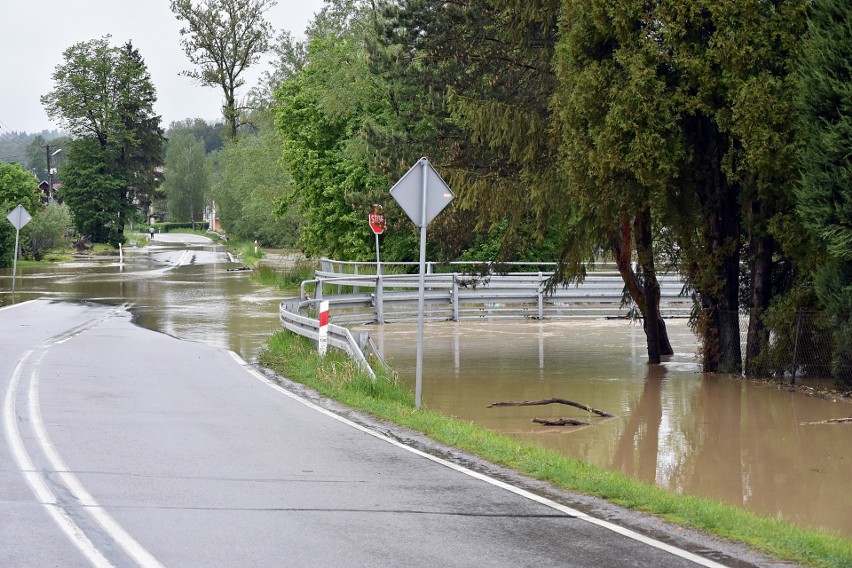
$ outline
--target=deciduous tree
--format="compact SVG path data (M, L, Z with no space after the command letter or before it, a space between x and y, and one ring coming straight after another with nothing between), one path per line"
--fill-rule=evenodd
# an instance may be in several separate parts
M145 64L138 51L129 42L120 48L109 45L110 36L75 44L63 52L64 63L58 65L53 75L54 89L41 99L49 114L74 136L65 153L68 159L62 166L63 184L62 194L74 212L76 224L82 233L99 242L109 242L116 245L124 240L123 231L124 223L146 208L158 183L157 169L162 163L162 131L159 126L160 118L153 110L156 93Z
M165 162L164 178L162 188L166 193L169 218L173 221L200 221L206 205L206 198L209 192L210 181L204 144L188 130L172 130L169 136Z
M19 164L9 164L0 162L0 223L0 267L7 267L12 265L14 256L15 230L5 217L18 205L23 205L31 215L35 215L39 206L38 186L37 181L30 172L25 171Z
M180 31L182 37L181 43L188 58L196 68L182 73L197 80L204 86L216 86L221 88L224 96L223 113L228 138L235 138L244 115L237 101L237 90L245 84L244 71L259 61L260 56L268 50L272 28L263 13L276 4L276 0L202 0L196 4L191 0L172 0L170 4L172 12L186 25Z

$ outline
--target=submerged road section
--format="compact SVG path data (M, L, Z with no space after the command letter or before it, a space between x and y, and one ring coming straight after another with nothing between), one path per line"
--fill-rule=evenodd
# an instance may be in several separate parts
M417 567L460 566L507 567L528 566L744 566L749 564L708 548L697 554L682 549L674 539L661 542L399 443L372 428L349 421L272 382L228 351L180 340L135 326L125 308L81 303L34 301L0 309L0 385L3 439L0 443L0 566L324 566Z

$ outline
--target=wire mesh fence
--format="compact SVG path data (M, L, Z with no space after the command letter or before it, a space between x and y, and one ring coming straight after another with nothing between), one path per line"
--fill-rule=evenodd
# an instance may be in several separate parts
M791 313L766 313L755 316L761 318L766 327L763 333L755 333L751 347L748 339L751 316L747 313L739 313L739 329L741 353L745 373L751 376L776 377L794 382L803 378L832 378L840 385L852 386L852 317L848 314L834 314L824 311L813 311L799 310Z

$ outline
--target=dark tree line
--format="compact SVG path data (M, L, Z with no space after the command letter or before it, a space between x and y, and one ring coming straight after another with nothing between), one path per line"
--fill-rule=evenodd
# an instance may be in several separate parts
M459 195L455 209L440 217L432 249L457 255L466 250L491 250L510 260L537 248L560 260L553 286L581 280L589 266L599 259L616 260L628 293L646 320L649 358L653 363L670 350L659 313L658 272L678 270L696 299L695 323L703 341L703 359L706 370L759 375L774 370L766 355L784 323L778 314L802 308L833 309L838 330L849 328L849 177L848 94L850 50L847 3L834 0L739 0L722 4L705 0L662 3L639 0L615 4L598 0L409 0L358 2L333 1L321 17L341 14L333 31L318 25L309 35L304 63L278 90L277 113L291 167L338 147L311 175L293 177L307 199L305 212L327 210L305 227L309 231L323 219L340 228L335 216L374 198L422 155L429 156ZM361 187L310 187L320 176L366 163L383 178L358 177ZM369 250L368 238L326 252L359 256ZM391 225L388 239L410 243L404 228ZM841 355L851 342L838 331L835 351ZM739 329L742 312L750 314L748 328ZM741 356L740 335L746 336L745 361ZM301 138L305 153L291 152Z

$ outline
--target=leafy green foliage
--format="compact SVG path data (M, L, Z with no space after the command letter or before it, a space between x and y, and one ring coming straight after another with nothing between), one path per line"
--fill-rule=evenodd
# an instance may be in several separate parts
M276 0L203 0L195 6L191 0L171 0L170 8L179 21L185 22L186 27L181 28L181 44L190 62L198 68L182 73L199 81L202 85L220 87L223 91L225 102L223 109L227 137L236 138L238 126L242 123L241 112L237 107L236 91L246 83L242 73L257 62L262 54L267 51L272 30L271 25L264 18L264 13L276 4Z
M797 210L805 226L823 252L823 260L816 269L815 290L821 302L832 314L835 331L835 375L839 384L846 388L852 387L852 92L849 87L852 82L852 30L849 25L852 9L847 2L835 0L815 0L799 66L800 88L797 102L802 114L798 129L803 142L799 162L802 174L797 193Z
M126 204L122 202L122 192L126 187L126 179L123 172L119 170L117 153L114 147L102 147L95 138L79 138L71 141L66 147L67 160L61 168L63 183L59 196L74 212L75 224L79 233L94 242L117 244L123 241L124 220L121 214L126 208Z
M252 120L257 129L257 133L248 133L235 141L229 141L214 158L216 173L213 191L219 217L224 229L233 236L250 241L258 240L262 246L275 247L292 247L296 245L302 221L298 212L298 199L293 196L290 178L280 159L281 141L274 129L271 116L268 112L258 112L253 113Z
M0 221L0 267L7 267L12 265L14 257L15 241L15 227L5 218L17 205L23 205L32 216L36 216L39 205L39 197L36 179L18 164L9 164L0 162L0 213L2 217Z
M162 186L167 198L169 218L173 221L201 220L206 203L205 199L209 191L210 179L204 144L189 130L172 130L168 140L165 162L164 180Z
M366 222L369 206L380 193L389 189L386 179L371 172L359 134L365 116L378 105L378 95L368 73L363 43L353 30L340 22L343 16L328 8L315 26L308 47L308 63L302 71L281 85L276 94L275 123L283 144L283 159L288 169L294 193L302 207L304 225L301 234L301 245L308 256L330 255L342 259L364 260L372 257L372 235Z
M224 124L221 122L209 122L199 118L187 119L170 123L166 138L170 138L173 133L180 131L190 132L195 138L203 143L205 155L221 149L224 144Z
M66 245L73 227L73 216L68 205L50 201L47 206L37 213L29 224L24 227L23 234L27 243L26 252L37 261L41 261L46 253L52 250Z
M107 37L74 44L63 53L64 63L57 66L53 75L54 89L41 99L49 115L60 122L74 136L65 152L68 160L60 167L63 183L62 192L72 210L80 232L96 241L116 245L124 241L123 228L125 222L140 216L150 203L158 181L156 169L162 162L162 131L159 126L160 119L153 111L156 94L145 64L138 51L129 43L119 48L111 46Z

